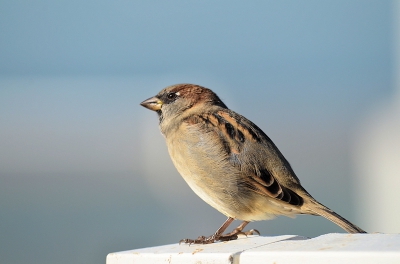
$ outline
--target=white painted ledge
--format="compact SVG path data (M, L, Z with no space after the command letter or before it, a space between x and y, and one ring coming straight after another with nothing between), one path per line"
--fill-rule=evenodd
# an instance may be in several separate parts
M112 253L108 254L106 264L156 263L212 263L216 264L223 263L245 264L270 263L277 263L281 264L290 263L368 263L400 263L400 234L328 234L310 239L303 237L290 235L270 237L255 236L241 237L237 240L226 242L215 243L210 245L183 245L176 244Z

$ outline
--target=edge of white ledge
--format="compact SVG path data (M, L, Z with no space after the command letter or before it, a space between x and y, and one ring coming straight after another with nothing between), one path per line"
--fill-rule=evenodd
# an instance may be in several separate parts
M107 255L106 264L144 263L232 263L236 264L259 263L353 263L400 263L400 234L327 234L314 238L308 238L294 235L272 236L258 236L240 237L236 240L205 245L201 245L173 244L132 250L112 253Z

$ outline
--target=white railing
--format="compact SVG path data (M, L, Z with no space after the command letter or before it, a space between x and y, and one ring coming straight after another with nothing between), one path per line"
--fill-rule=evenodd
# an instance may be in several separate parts
M275 263L279 264L288 263L368 263L374 264L379 263L400 263L400 234L327 234L311 239L298 236L290 235L270 237L258 236L241 237L237 240L226 242L222 242L206 245L198 245L174 244L148 248L112 253L107 256L107 264L148 263L229 263L240 264Z

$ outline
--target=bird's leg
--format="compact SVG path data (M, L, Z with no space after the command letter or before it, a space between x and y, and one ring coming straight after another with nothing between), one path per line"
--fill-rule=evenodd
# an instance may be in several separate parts
M243 221L240 225L231 232L227 234L219 236L219 240L224 241L234 240L237 239L239 234L242 234L248 236L248 235L252 235L256 232L259 236L260 234L260 232L258 230L254 229L252 229L248 231L243 232L244 227L250 222L247 221Z
M196 239L182 239L179 243L179 244L182 243L182 242L190 245L191 244L210 244L215 242L216 241L220 240L221 235L234 220L234 218L229 217L215 233L209 237L201 236L200 236ZM238 238L236 237L237 238L232 238L234 239ZM227 239L230 240L232 239Z

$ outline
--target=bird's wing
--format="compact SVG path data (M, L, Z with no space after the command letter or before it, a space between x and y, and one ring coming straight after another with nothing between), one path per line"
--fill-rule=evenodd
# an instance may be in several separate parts
M289 164L274 144L264 132L253 123L242 116L228 109L220 109L222 110L193 115L187 118L187 123L192 124L201 125L205 129L209 131L211 130L218 134L219 138L223 145L230 163L238 168L241 172L245 176L243 182L239 183L241 187L248 188L262 195L276 199L295 206L301 206L304 200L289 186L300 186L300 182L292 170ZM286 173L288 177L279 177L287 180L280 183L275 175L278 173Z

